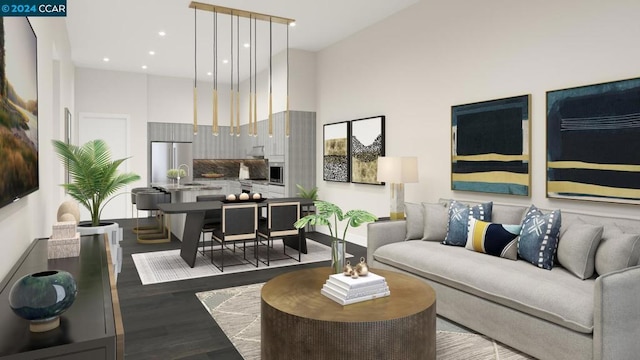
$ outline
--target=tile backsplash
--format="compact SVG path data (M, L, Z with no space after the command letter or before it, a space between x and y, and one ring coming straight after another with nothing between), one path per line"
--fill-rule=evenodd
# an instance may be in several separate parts
M225 179L237 179L239 174L241 164L243 164L249 168L249 179L267 179L268 171L268 160L264 159L193 159L193 179L201 178L200 179L212 178Z

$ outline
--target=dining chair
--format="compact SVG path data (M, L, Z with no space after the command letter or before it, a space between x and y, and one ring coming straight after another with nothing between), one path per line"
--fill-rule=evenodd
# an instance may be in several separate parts
M283 253L287 257L301 262L301 241L300 230L295 227L294 223L300 219L300 201L297 202L271 202L267 204L267 217L266 221L261 223L258 229L258 240L262 239L266 240L266 261L263 261L258 255L258 260L268 266L270 265L270 253L273 246L274 239L283 239ZM284 237L295 236L298 238L298 254L297 259L286 252L287 245L284 242Z
M207 242L206 238L207 234L211 234L215 228L221 226L221 216L222 212L221 208L219 209L206 210L203 225L201 232L199 250L201 254L205 255ZM195 197L197 202L206 201L221 201L225 200L226 196L224 195L199 195Z
M221 225L213 229L212 236L212 240L220 244L220 250L214 250L214 244L211 245L211 262L215 266L222 272L224 271L224 259L225 249L230 250L226 245L230 243L233 244L233 252L235 253L237 242L242 242L243 258L246 261L240 264L249 263L258 267L257 252L257 239L258 215L258 207L256 203L241 203L237 204L223 204L221 208ZM251 262L246 255L246 243L249 239L253 242L253 254L255 258L255 262ZM214 260L214 251L220 251L220 266L218 266Z

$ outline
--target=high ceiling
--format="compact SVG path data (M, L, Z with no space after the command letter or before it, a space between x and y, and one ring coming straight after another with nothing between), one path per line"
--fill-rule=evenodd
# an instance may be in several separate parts
M188 7L192 0L67 0L67 26L71 44L73 61L76 66L192 78L194 74L194 42L197 41L197 56L198 78L206 80L213 68L213 13L195 10ZM201 0L201 2L296 20L296 27L289 27L289 44L291 48L315 52L341 40L419 1L415 0L268 0L218 0L214 2ZM223 77L224 71L229 65L220 62L230 57L230 23L228 15L218 15L218 43L219 77ZM258 68L264 68L268 62L269 34L269 22L259 22L257 30ZM244 42L249 42L248 20L240 18L240 69L248 68L249 50L243 47ZM273 55L286 47L286 26L273 23ZM194 14L197 22L197 40L194 40ZM158 36L160 31L166 32L165 37ZM102 60L106 57L110 58L108 62ZM241 78L247 76L243 71ZM155 51L153 56L148 51Z

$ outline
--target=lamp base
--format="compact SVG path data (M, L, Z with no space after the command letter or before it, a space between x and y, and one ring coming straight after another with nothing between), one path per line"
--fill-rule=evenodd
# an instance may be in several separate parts
M405 220L404 205L404 184L400 183L391 183L391 188L390 211L390 220Z

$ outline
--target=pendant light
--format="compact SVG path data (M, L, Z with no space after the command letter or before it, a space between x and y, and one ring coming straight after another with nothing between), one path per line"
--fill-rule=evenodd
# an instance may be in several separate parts
M254 52L255 56L254 61L254 75L255 73L254 82L254 87L253 85L254 93L254 99L253 106L254 104L253 113L253 119L254 119L253 123L254 129L253 133L254 137L258 137L257 124L257 45L258 41L257 34L257 18L254 21L254 31L255 45Z
M217 21L218 15L217 11L213 11L213 39L214 44L213 49L213 66L214 70L213 95L213 116L212 133L215 137L219 135L218 112L218 94L217 90L218 80L217 76L218 76L217 50L218 45L217 36Z
M273 58L272 49L272 19L270 16L269 21L269 87L268 110L268 133L269 137L273 137L273 130L272 97L272 56Z
M249 116L248 133L249 137L253 135L253 87L252 70L253 48L253 29L252 16L250 13L249 22Z
M194 77L193 100L193 112L194 116L193 121L193 132L196 136L198 131L197 118L197 9L194 8Z
M230 87L230 134L232 137L234 134L234 98L235 92L234 94L233 77L234 64L233 43L233 12L231 12L230 25L230 50L231 54L230 59L231 57Z
M239 21L240 17L238 15L236 18L236 40L237 40L236 44L237 58L236 57L237 63L237 79L236 102L236 136L239 137L240 135L240 105L239 107L240 101L240 42L239 44L240 34Z
M286 28L286 97L285 120L285 136L288 137L290 136L290 132L289 101L289 26L287 23Z

